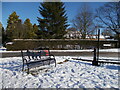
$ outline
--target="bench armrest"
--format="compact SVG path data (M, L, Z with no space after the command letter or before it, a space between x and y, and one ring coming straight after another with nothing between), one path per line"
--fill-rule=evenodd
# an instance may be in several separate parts
M29 61L24 57L23 58L23 62L26 63Z
M54 58L56 57L52 54L49 54L49 56Z

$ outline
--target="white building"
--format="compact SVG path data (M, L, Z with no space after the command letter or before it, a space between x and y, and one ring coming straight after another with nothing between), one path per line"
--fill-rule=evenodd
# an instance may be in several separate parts
M70 39L81 39L82 35L80 32L81 31L67 31L69 32L65 35L64 36L65 38ZM86 35L86 39L97 39L98 37L98 35L94 35L88 34L90 35ZM100 35L100 39L106 39L106 36ZM107 37L109 37L108 35Z
M76 39L81 38L82 35L81 34L79 31L70 31L65 35L63 36L66 37L68 39Z

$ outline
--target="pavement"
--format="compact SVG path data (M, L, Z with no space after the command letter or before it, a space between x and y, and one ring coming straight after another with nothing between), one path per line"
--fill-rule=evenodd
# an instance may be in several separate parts
M63 52L60 50L55 51L57 50L53 51L55 50L51 51L51 55L52 54L56 56L87 56L85 57L89 56L93 56L94 53L91 51L87 52L89 51L82 51L84 52L80 51L76 51L78 52L74 51L76 52L72 51L73 52L69 51L64 52L63 50ZM7 57L20 57L21 56L21 52L19 51L12 51L14 52L10 51L6 51L8 52L0 52L0 57L4 58ZM99 56L102 57L118 57L118 52L100 52Z

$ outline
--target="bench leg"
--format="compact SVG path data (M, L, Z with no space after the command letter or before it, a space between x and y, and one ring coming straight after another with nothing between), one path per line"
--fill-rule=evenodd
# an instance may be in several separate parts
M50 64L50 59L49 61L49 66Z
M29 65L27 65L27 72L29 75Z
M23 72L24 70L24 65L23 63L22 70Z
M28 72L27 72L29 75L29 66L28 68Z
M55 61L55 68L56 66L56 59L54 59Z

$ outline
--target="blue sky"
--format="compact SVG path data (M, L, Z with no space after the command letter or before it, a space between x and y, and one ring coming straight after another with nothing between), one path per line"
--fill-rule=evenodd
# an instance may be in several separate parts
M38 24L37 17L40 17L40 15L38 11L38 9L40 5L40 3L38 2L2 2L2 23L5 28L7 25L7 20L10 14L14 11L18 12L17 13L17 15L21 16L18 18L22 19L23 23L27 17L28 18L30 19L32 24L36 23L37 24ZM80 6L84 3L81 2L65 2L66 12L68 16L68 20L69 24L70 22L75 16L79 11ZM95 9L103 5L105 2L88 2L90 3L86 2L90 5L88 6L91 6L92 10L95 11Z

